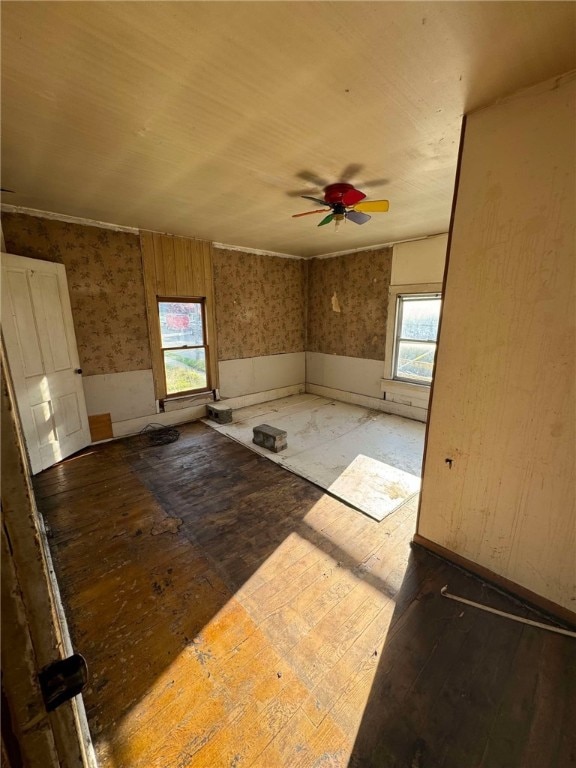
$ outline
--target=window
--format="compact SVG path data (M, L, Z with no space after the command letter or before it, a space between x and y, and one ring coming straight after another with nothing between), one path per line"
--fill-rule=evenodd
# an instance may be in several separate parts
M397 298L396 325L393 370L393 379L418 384L431 385L441 304L440 294L422 293L424 294L400 294Z
M162 354L167 396L211 390L208 372L208 347L206 341L206 331L204 299L158 298L158 304Z

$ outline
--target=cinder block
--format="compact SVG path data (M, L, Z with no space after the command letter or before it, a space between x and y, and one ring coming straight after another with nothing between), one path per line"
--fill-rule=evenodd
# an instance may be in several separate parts
M287 447L287 432L266 424L262 424L253 428L253 442L258 445L274 452L279 452Z
M215 403L207 405L207 415L209 419L221 424L231 423L233 420L231 407L220 404Z

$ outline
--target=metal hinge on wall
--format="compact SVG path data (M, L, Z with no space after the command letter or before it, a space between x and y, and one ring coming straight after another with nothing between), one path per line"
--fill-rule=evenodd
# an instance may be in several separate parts
M81 654L76 653L69 657L56 661L46 667L39 672L38 677L45 705L47 711L52 711L62 704L80 693L84 688L88 679L88 671L86 661Z

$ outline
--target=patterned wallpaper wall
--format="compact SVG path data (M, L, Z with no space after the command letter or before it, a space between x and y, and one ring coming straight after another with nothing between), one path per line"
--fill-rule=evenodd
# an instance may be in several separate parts
M308 264L303 260L253 254L230 250L214 249L214 272L219 359L224 360L305 351L306 309L306 276Z
M392 247L374 251L365 251L332 258L313 259L309 262L307 351L317 352L384 361L385 350L388 292L391 274Z
M3 213L2 225L7 251L14 254L65 264L66 268L79 355L84 374L90 375L149 369L151 365L139 239L138 235L12 213Z
M311 351L380 360L384 359L388 288L390 283L392 248L324 259L301 260L215 249L213 259L219 359L226 360L304 351ZM62 263L66 266L79 353L85 376L151 368L140 245L138 235L6 212L1 219L7 250L15 254Z

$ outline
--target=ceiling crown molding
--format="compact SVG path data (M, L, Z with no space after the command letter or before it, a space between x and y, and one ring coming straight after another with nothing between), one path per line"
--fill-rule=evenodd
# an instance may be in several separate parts
M87 226L91 226L111 230L139 234L139 229L134 227L130 227L79 217L18 206L2 203L0 207L1 212L21 214L33 216L38 218L42 218Z

